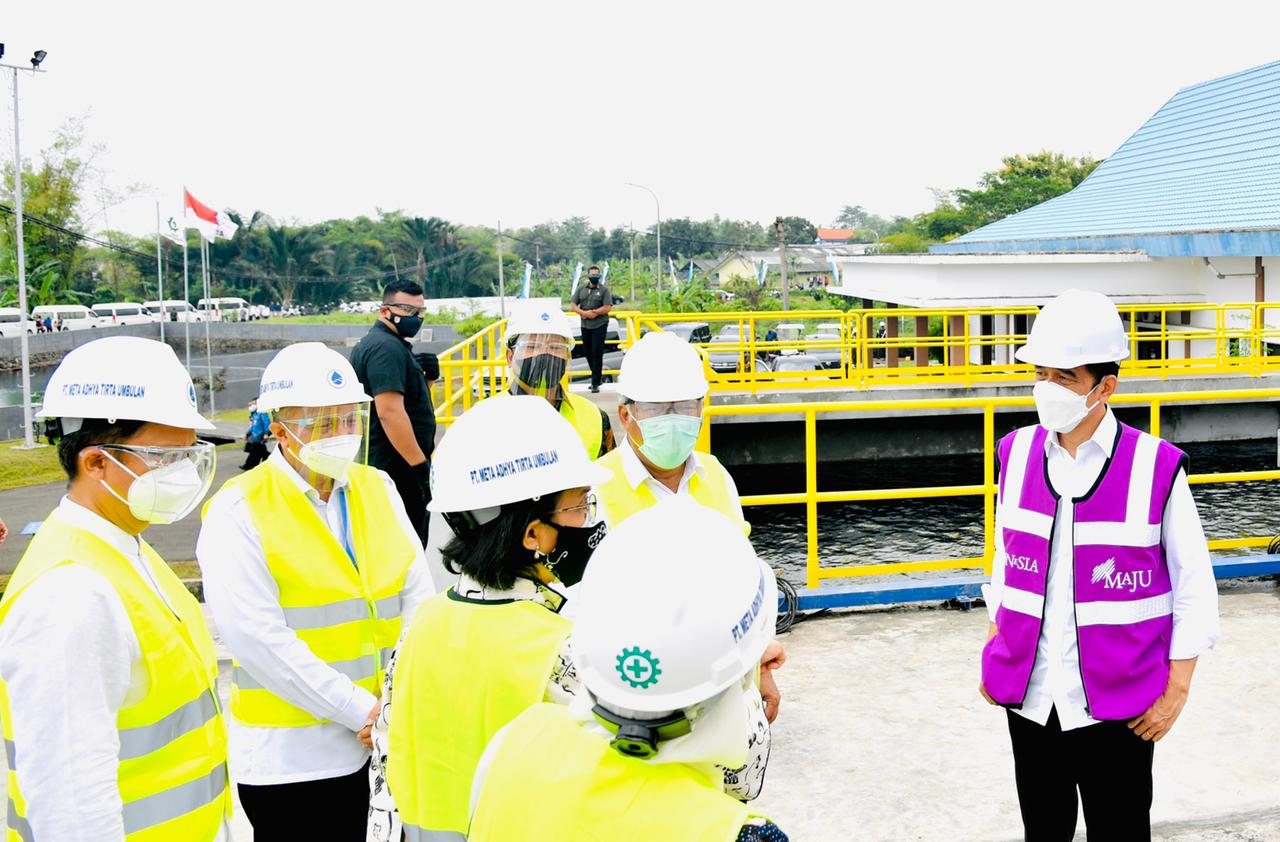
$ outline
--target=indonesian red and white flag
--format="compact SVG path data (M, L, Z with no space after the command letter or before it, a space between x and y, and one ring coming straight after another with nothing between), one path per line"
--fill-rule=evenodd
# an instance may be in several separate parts
M216 211L199 201L188 191L184 189L184 196L187 226L196 228L205 240L211 241L217 238L231 239L238 227L225 212Z

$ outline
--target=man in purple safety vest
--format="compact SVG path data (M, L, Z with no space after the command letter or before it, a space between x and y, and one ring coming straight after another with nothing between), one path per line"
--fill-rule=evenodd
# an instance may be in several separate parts
M1154 744L1169 732L1185 704L1197 658L1219 639L1217 592L1205 537L1187 479L1187 456L1172 444L1119 422L1107 404L1118 388L1119 362L1129 357L1129 341L1114 303L1099 293L1071 289L1043 307L1016 359L1035 366L1034 400L1040 423L1011 432L999 444L999 490L992 581L986 593L991 622L982 658L981 694L989 703L1007 708L1018 796L1027 840L1071 840L1075 833L1079 797L1090 838L1149 840Z

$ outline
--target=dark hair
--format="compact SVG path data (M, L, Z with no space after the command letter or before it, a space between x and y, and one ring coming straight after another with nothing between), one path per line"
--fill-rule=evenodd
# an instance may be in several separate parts
M592 265L588 268L588 272L594 270L598 272L600 271L600 267L597 265Z
M58 458L70 481L74 481L78 474L78 457L81 451L87 448L107 444L123 443L132 437L148 422L136 420L120 420L112 422L104 419L84 419L81 427L75 432L63 435L57 446Z
M397 280L389 282L384 288L383 293L383 305L391 303L396 295L402 293L411 296L420 296L424 294L423 288L417 283L411 280Z
M1118 362L1104 362L1100 363L1091 363L1084 366L1094 378L1095 384L1100 383L1106 376L1118 376L1120 367Z
M529 523L535 520L548 521L560 495L553 493L534 500L529 500L503 505L497 518L475 529L453 537L441 550L444 565L452 574L464 573L486 588L508 590L512 588L518 575L533 565L533 554L522 544Z

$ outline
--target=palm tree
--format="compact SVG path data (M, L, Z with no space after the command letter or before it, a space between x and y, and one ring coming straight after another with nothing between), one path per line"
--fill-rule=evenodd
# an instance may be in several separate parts
M401 221L404 240L415 260L417 280L426 290L428 276L427 267L428 263L434 263L457 249L456 228L445 220L434 216L427 219L416 217ZM442 293L446 283L446 276L437 274L436 297L443 297Z
M275 276L271 285L284 307L294 303L299 283L298 276L307 274L313 267L319 246L313 231L305 229L290 228L283 226L272 226L268 224L265 229L268 243L267 262Z

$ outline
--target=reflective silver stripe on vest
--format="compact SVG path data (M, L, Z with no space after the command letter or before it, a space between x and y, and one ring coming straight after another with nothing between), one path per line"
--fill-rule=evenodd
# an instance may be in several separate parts
M124 827L126 835L138 832L174 819L214 802L222 796L227 787L227 772L224 764L219 764L206 776L124 804L122 810Z
M345 675L355 682L374 677L376 673L375 657L371 655L343 661L328 662L328 666ZM241 666L235 665L232 671L233 682L240 690L266 690L266 688Z
M4 743L7 766L8 769L16 772L16 745L12 740L5 739Z
M286 624L295 631L323 628L370 618L368 604L362 597L329 603L324 605L303 607L282 607Z
M23 817L19 815L14 800L8 799L7 820L8 828L16 833L25 842L34 842L34 837L28 821Z
M143 756L164 747L178 738L202 727L218 714L209 692L204 693L153 724L119 730L120 745L118 758L123 761Z
M378 618L386 620L398 618L402 613L401 594L398 593L374 602L374 605Z
M466 842L467 838L465 834L451 831L440 831L423 829L405 822L402 826L406 842Z

